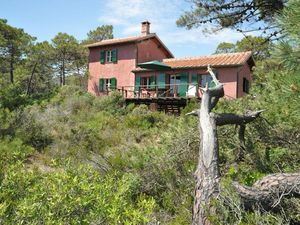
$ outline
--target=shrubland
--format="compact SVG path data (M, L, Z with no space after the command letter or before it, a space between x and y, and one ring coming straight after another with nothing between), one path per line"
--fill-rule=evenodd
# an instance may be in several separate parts
M62 87L52 86L55 81L51 81L44 92L49 72L40 67L35 78L35 85L31 86L30 93L26 94L27 78L18 77L18 73L22 74L21 69L15 73L15 81L10 83L1 77L0 84L0 224L181 224L191 224L191 217L195 182L193 176L199 152L198 118L186 117L185 113L199 107L198 101L191 101L179 117L149 110L147 106L126 105L124 100L117 92L102 98L90 95L82 87L67 85ZM300 99L299 35L298 22L300 5L298 1L290 1L290 6L284 10L277 23L284 28L287 38L282 42L274 43L276 51L272 50L270 57L257 62L253 72L254 81L250 94L237 100L221 99L215 111L222 112L243 113L248 110L266 109L261 116L246 126L245 158L241 161L238 157L239 146L237 128L230 126L225 126L218 129L222 183L222 189L219 196L214 201L217 214L208 216L212 224L238 224L242 225L265 224L300 224L300 201L294 195L290 198L282 198L275 208L268 211L258 205L251 209L245 209L232 184L233 180L249 186L266 174L282 172L299 172L300 168L300 115ZM38 80L45 75L44 81Z
M1 108L1 165L0 214L1 222L5 224L38 224L154 224L158 221L162 224L189 224L191 220L191 210L193 198L194 180L193 174L198 156L199 137L197 118L185 117L184 112L199 107L197 101L192 101L179 117L158 112L152 112L144 105L137 106L125 104L124 99L117 93L101 98L92 96L78 87L64 86L46 100L31 102L12 111L7 108ZM277 71L264 72L270 64L274 66L274 62L269 62L254 69L257 80L250 94L244 98L232 101L222 100L217 108L218 112L234 112L241 113L247 110L258 109L266 109L261 118L248 125L246 131L246 153L243 161L238 161L237 155L238 147L237 131L235 127L226 126L219 129L220 155L223 192L215 202L218 213L209 218L216 224L288 224L299 221L299 201L295 198L283 199L279 207L267 213L259 206L251 211L245 210L231 185L231 181L235 180L250 186L262 176L270 173L300 171L299 140L299 91L294 87L300 87L297 71L292 72L277 63Z

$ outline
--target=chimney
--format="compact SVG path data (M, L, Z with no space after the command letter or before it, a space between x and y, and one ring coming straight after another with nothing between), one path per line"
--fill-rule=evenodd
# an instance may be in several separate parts
M146 36L146 35L150 34L150 22L146 21L145 21L141 23L142 27L141 25L141 34L142 36Z

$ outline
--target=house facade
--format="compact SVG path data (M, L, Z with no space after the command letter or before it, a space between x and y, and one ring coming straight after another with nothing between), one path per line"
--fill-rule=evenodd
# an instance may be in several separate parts
M201 88L206 85L213 86L212 78L207 71L207 65L210 65L215 71L220 82L224 84L225 98L234 99L243 96L248 92L252 82L251 69L254 65L254 63L251 52L246 52L222 54L217 54L209 56L182 58L175 58L170 51L158 37L155 33L150 33L150 22L144 21L141 27L141 34L138 36L125 38L104 40L87 46L90 52L89 59L89 67L90 77L88 83L88 91L93 94L99 96L108 94L110 91L115 90L122 92L123 96L128 99L141 98L147 98L151 99L160 98L187 98L196 97L201 98Z

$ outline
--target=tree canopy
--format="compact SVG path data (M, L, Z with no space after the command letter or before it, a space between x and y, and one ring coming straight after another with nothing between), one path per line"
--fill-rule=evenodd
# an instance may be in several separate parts
M191 10L184 13L177 21L177 25L189 29L196 27L207 28L203 31L211 30L212 31L217 31L224 28L230 28L247 34L249 32L258 31L265 37L270 39L276 37L280 29L276 29L278 25L274 24L275 16L282 11L288 0L216 0L212 1L202 0L193 0Z
M99 26L94 30L92 30L87 33L87 39L82 42L85 44L87 44L101 41L107 39L112 39L113 37L113 26L111 25L101 25L103 26Z
M26 33L21 29L13 27L7 24L7 20L0 19L0 56L1 68L0 72L4 75L9 74L10 83L14 83L14 73L17 65L18 65L24 61L23 59L30 45L35 39L35 38Z
M252 51L253 57L257 60L261 60L266 59L270 57L270 53L274 44L266 38L253 36L247 36L235 43L221 42L217 47L215 51L215 53L231 53L235 52Z

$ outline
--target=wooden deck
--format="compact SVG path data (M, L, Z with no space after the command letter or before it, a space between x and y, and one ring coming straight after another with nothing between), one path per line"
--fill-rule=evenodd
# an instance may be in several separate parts
M126 99L139 99L143 98L152 99L178 99L185 98L183 99L194 98L200 98L201 94L200 89L198 85L193 85L185 83L186 84L174 84L146 85L148 86L139 85L138 87L134 86L126 86L116 89L123 94L121 95Z
M153 85L143 86L141 85L137 87L131 86L122 87L116 89L121 93L125 100L127 104L133 103L137 105L142 104L148 105L151 110L156 110L163 111L167 113L180 114L180 109L185 107L191 99L196 99L200 101L201 97L201 93L198 85L182 84L173 85L167 84L162 85ZM106 93L109 94L109 92Z

